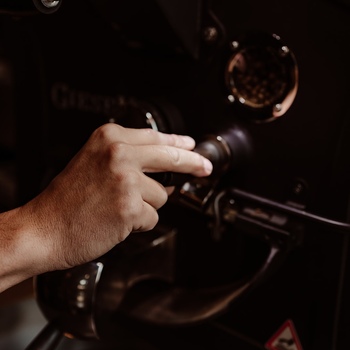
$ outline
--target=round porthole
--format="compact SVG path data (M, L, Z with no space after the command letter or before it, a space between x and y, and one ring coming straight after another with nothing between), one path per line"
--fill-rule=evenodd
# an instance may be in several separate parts
M226 85L229 90L229 101L240 104L250 111L249 116L256 121L267 121L272 120L281 116L287 111L292 104L297 93L298 81L298 69L295 57L290 48L282 43L279 36L262 33L247 36L242 40L233 40L230 44L230 49L231 55L228 60L225 72L225 79Z

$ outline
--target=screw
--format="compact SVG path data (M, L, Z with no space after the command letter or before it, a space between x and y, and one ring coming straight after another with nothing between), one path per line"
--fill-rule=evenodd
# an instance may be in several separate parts
M280 112L282 109L282 105L280 104L275 104L273 108L275 112Z
M236 50L239 46L239 42L237 41L233 41L230 43L231 49Z
M304 180L300 179L296 179L294 183L293 182L292 192L296 195L298 196L305 195L306 191L307 191L308 187L307 183Z
M227 96L227 98L228 102L233 103L234 103L235 99L235 97L234 96L230 94L230 95Z
M288 55L290 51L288 47L286 46L282 46L280 49L280 55L283 57Z
M300 194L304 191L304 187L302 183L298 182L300 183L298 183L294 186L293 191L296 194Z
M207 27L206 29L205 27L204 33L203 33L205 41L209 42L213 42L217 40L218 36L218 32L216 28L214 27Z
M239 101L241 104L245 104L246 102L246 101L243 97L239 97Z

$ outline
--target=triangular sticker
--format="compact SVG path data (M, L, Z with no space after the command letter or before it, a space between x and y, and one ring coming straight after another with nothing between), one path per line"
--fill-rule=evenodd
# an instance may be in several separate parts
M270 339L265 345L266 350L303 350L294 326L292 320L287 320L277 331Z

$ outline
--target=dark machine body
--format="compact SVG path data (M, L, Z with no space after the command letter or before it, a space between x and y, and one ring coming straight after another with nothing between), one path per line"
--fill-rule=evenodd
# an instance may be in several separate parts
M275 350L269 342L285 322L293 324L299 342L280 348L287 350L347 350L350 319L349 223L350 165L349 55L346 45L350 40L350 8L347 3L328 0L266 1L91 1L64 1L58 12L52 13L1 17L1 58L11 77L2 84L12 97L6 101L16 120L16 146L13 151L17 168L18 204L25 202L42 190L51 178L60 171L96 128L106 122L113 122L132 127L157 127L160 131L190 134L202 145L210 139L209 135L220 135L224 139L243 134L243 142L230 147L232 162L209 182L194 182L196 189L177 187L177 191L160 212L160 232L176 232L174 255L175 266L170 279L167 270L149 280L145 278L124 290L120 304L111 309L99 304L92 313L99 340L87 333L77 331L76 318L71 326L65 315L56 325L62 332L71 333L78 340L66 340L62 348L83 349L108 348L117 343L118 348L171 349L189 346L205 349ZM291 77L282 69L296 95L283 115L273 115L278 100L251 107L235 96L227 80L231 58L240 43L258 48L272 37L293 52L297 73ZM61 273L39 277L37 288L38 302L48 320L59 319L59 312L70 314L62 305L66 276ZM101 259L106 277L116 278L114 270L124 270L132 276L131 258L141 254L132 241L138 239L132 236ZM104 290L112 288L104 276L94 293L104 301ZM168 311L166 301L168 296L174 303ZM152 259L152 250L145 259Z

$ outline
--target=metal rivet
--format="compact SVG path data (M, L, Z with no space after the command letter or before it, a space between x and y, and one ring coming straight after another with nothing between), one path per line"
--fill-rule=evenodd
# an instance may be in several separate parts
M282 105L280 104L275 104L273 108L275 112L280 112L282 109Z
M218 36L218 32L216 28L214 27L208 27L204 29L204 33L203 33L205 41L210 42L215 42Z
M236 50L239 46L239 42L235 41L233 41L230 43L231 49L232 49Z
M280 52L281 56L285 56L289 54L290 51L288 47L287 46L283 46L280 48Z
M305 184L303 182L299 181L297 181L294 185L293 190L294 194L299 195L303 194L305 192L306 188Z
M227 100L231 103L235 102L235 97L232 95L228 95L227 98Z

